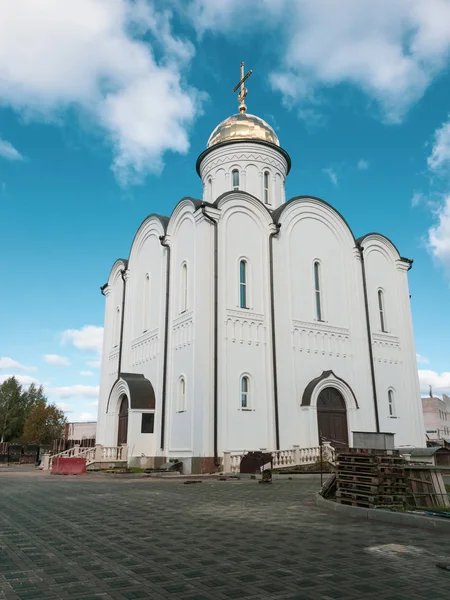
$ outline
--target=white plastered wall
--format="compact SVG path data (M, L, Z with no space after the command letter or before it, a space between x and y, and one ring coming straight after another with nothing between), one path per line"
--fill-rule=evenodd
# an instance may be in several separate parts
M373 234L363 240L369 311L372 334L372 340L379 410L380 430L395 433L395 445L425 446L423 416L413 334L407 277L408 263L400 259L398 253L391 243L382 236ZM378 290L382 290L384 301L385 332L382 331L378 299ZM389 388L394 391L395 413L391 418L389 413L388 396Z
M317 415L315 401L305 408L301 405L303 393L308 383L330 369L351 388L359 403L359 409L350 401L351 393L343 394L346 401L350 443L352 438L351 433L354 429L375 431L375 415L370 383L370 366L365 317L361 265L353 237L343 219L330 207L319 200L304 198L290 202L280 217L281 229L274 241L276 328L281 448L298 444L302 447L318 446ZM322 323L316 319L313 264L319 260L321 276Z
M273 388L270 337L270 316L268 239L271 228L271 217L258 201L235 192L229 195L219 202L221 213L219 224L219 326L218 331L219 359L219 448L221 452L272 447L274 443ZM239 301L239 264L241 259L247 261L247 308L241 308ZM245 375L250 378L249 410L242 410L240 403L240 378Z

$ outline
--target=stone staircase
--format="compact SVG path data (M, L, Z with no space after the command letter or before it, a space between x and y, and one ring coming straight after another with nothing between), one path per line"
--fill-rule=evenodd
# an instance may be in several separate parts
M94 447L84 448L76 445L72 448L60 453L52 455L44 455L43 466L43 470L52 470L53 462L56 458L86 458L86 465L88 470L101 469L106 469L121 466L126 466L128 457L128 449L127 445L115 446L105 446L98 444Z

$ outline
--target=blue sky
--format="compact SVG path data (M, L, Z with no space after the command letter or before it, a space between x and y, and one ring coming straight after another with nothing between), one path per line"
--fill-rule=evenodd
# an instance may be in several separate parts
M14 373L26 384L33 380L44 383L49 398L63 407L70 419L95 419L104 305L100 290L116 257L126 257L136 229L149 212L169 214L182 196L201 197L201 185L194 165L215 125L238 110L232 89L239 79L239 61L254 71L248 83L247 108L273 125L293 164L286 186L287 196L311 194L325 199L343 213L357 237L373 230L389 236L404 256L415 259L409 279L421 384L425 392L431 382L436 393L450 392L449 338L450 264L450 28L450 0L399 0L395 3L369 0L329 0L294 2L283 0L153 2L116 0L46 0L38 5L31 0L4 2L0 7L0 244L4 262L0 301L0 380Z

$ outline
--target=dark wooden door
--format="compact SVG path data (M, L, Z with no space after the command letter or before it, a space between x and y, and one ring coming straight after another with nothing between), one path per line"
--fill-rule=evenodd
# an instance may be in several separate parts
M124 395L121 402L119 411L118 432L118 445L127 444L128 419L128 398Z
M348 447L348 431L346 409L345 402L339 391L334 388L330 387L321 391L317 403L318 424L319 434L323 439L331 442L331 444L337 448Z

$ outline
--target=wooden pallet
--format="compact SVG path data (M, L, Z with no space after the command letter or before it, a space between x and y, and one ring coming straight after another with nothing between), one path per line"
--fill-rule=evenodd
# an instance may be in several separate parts
M356 493L340 490L336 491L336 497L339 499L340 503L342 499L347 500L352 500L356 502L361 502L370 503L375 505L392 504L398 504L404 502L404 495L388 495L372 494L368 494L361 492Z
M375 505L369 502L360 501L356 501L351 499L345 498L339 498L339 503L342 504L360 507L363 508L373 508L376 506Z
M337 463L337 469L338 473L344 473L342 472L358 474L365 476L374 476L380 473L384 475L389 473L392 476L402 476L404 473L404 467L399 465L373 464L344 463Z
M337 452L338 457L343 456L365 455L378 456L388 456L399 457L400 455L399 450L384 450L356 448L350 449L344 449Z
M395 476L392 476L380 474L373 475L359 474L356 472L350 471L352 472L338 472L338 482L359 483L369 485L371 484L376 485L396 485L398 484L405 485L405 478L399 475Z
M389 486L379 485L362 484L358 482L342 482L338 481L337 489L339 490L353 492L369 493L381 495L400 495L406 493L406 485Z

